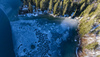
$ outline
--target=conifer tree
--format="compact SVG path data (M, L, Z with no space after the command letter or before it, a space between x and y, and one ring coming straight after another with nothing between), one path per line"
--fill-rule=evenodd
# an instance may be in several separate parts
M40 1L40 9L43 10L43 6L44 8L43 3L45 1L42 1L44 0Z
M54 3L58 2L56 1L58 0L54 0Z
M53 0L50 0L49 5L49 9L51 12L53 5Z
M35 0L32 0L32 3L35 4Z
M67 1L68 0L63 0L63 7L65 7L65 5Z
M23 5L24 5L28 4L26 2L26 0L24 0Z
M71 3L73 0L70 0Z
M49 0L43 0L41 1L40 2L40 8L43 12L43 10L47 10L48 6L48 4Z
M60 3L60 0L57 1Z
M45 4L46 4L46 0L42 0L41 2L40 0L40 8L42 11L46 9Z
M45 9L47 10L48 9L50 0L45 0L44 5Z
M62 5L62 1L60 2L59 11L60 16L62 13L63 6Z
M40 2L43 0L35 0L37 10L40 6Z
M31 4L31 0L27 0L28 4L30 2Z
M67 3L64 9L63 14L64 15L65 14L67 10L68 5Z
M81 11L84 9L85 5L85 3L83 3L80 8L80 12Z
M59 8L60 8L64 7L62 6L62 2L61 0Z
M38 0L35 0L36 6L37 9L39 7L39 3Z
M29 13L32 13L33 12L33 8L30 2L29 1L29 6L28 10L29 8Z
M54 14L56 14L57 10L57 9L59 2L57 2L54 6Z

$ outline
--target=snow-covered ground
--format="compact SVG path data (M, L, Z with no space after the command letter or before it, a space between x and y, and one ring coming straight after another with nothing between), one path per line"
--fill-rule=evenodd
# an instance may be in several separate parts
M69 30L72 28L69 26L74 25L72 24L70 25L71 20L68 24L67 21L68 23L68 19L66 19L60 23L57 22L44 19L35 19L33 20L26 20L12 21L11 23L13 34L14 46L15 44L14 48L16 55L16 57L19 56L19 57L23 56L30 57L47 57L45 56L50 57L57 57L61 56L60 49L59 50L60 44L61 42L67 40L67 39L69 35ZM71 21L75 23L73 24L76 26L75 24L77 24L77 22L75 21Z

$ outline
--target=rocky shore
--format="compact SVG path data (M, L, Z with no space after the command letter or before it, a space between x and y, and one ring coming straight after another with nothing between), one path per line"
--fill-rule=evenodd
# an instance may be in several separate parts
M100 35L97 36L96 34L87 34L83 36L80 40L80 50L78 50L78 53L79 57L100 57Z

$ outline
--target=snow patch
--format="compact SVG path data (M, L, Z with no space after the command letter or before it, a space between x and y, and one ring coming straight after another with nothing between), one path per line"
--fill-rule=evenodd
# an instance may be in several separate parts
M28 17L35 16L35 17L39 15L38 14L30 13L27 14Z

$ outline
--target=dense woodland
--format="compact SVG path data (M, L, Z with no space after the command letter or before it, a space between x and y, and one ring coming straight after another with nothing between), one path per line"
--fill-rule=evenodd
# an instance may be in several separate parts
M85 8L93 2L97 2L100 0L23 0L23 6L28 5L29 9L29 13L32 13L33 11L33 5L34 5L36 10L39 9L43 10L41 11L48 10L49 14L52 10L53 12L53 14L56 15L65 15L66 14L71 15L73 11L74 12L76 12L78 13L73 15L75 16L79 16L80 15L82 11L84 11Z
M52 10L53 12L53 14L56 15L63 15L69 13L67 14L71 15L71 13L75 11L76 5L77 7L78 2L77 2L70 0L63 0L65 1L59 0L23 0L23 6L28 5L29 7L29 12L32 13L33 11L33 7L32 6L34 5L36 10L39 9L43 10L41 11L48 10L49 14Z
M28 5L29 7L29 12L32 13L33 11L32 12L33 8L32 6L34 5L35 7L35 9L41 9L42 11L47 10L48 10L49 14L52 10L53 12L53 14L58 15L65 15L63 14L70 12L66 9L68 8L71 9L76 7L73 7L73 3L72 2L71 4L72 0L63 0L65 1L59 0L24 0L23 2L23 6ZM69 11L73 11L75 10L71 10ZM70 6L71 6L71 7L70 8Z

